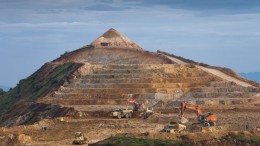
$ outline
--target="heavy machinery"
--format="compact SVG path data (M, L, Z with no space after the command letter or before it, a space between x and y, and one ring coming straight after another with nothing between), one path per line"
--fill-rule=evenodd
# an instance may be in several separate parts
M133 114L133 112L136 112L141 110L142 108L142 112L144 119L148 118L152 113L153 115L153 109L151 108L145 108L145 107L144 103L139 103L133 99L128 99L126 105L126 109L114 109L112 112L112 117L115 118L131 118ZM133 103L133 110L129 110L128 107L129 103Z
M60 122L64 122L64 120L65 122L64 117L59 117L56 119Z
M149 116L153 114L153 108L146 108L145 110L144 108L143 115L144 120L145 119L149 117Z
M144 103L139 103L133 99L128 99L127 105L127 107L129 103L133 103L134 104L133 111L137 111L141 108L145 108L145 107Z
M74 139L72 143L75 144L79 144L79 145L83 144L87 144L87 139L82 132L76 132L75 135Z
M217 116L213 114L210 112L206 113L208 114L203 114L203 112L201 108L202 107L196 106L198 105L187 104L186 102L182 102L181 105L180 109L180 113L179 115L181 119L181 121L187 121L183 116L185 110L188 109L192 110L197 111L198 120L199 124L202 124L204 126L215 126L216 124ZM183 123L185 122L181 122Z
M131 118L133 113L133 110L123 109L114 109L112 112L112 117L115 118L120 118L118 119L123 118Z
M144 103L139 103L133 99L128 99L127 105L127 107L129 103L133 103L134 104L133 109L133 111L139 111L141 108L143 111L142 110L143 114L143 118L145 119L149 117L149 116L153 114L153 108L149 108L148 106L147 109Z
M164 132L171 133L180 133L185 132L185 131L187 127L185 125L181 124L180 124L177 122L171 122L170 125L166 126L165 125Z

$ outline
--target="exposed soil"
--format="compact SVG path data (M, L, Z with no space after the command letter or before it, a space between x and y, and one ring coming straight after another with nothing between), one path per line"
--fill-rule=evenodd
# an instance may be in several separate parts
M104 140L122 133L127 137L133 137L139 139L160 139L163 141L174 140L178 139L179 145L183 142L201 145L207 141L213 143L218 143L215 145L220 145L221 142L216 140L226 139L221 143L230 143L230 133L227 131L251 131L257 127L259 127L260 113L260 107L252 105L234 105L232 106L226 106L204 107L204 111L210 111L215 113L218 117L218 126L225 127L219 130L201 134L197 133L175 134L174 136L170 134L165 134L159 133L165 125L169 124L169 122L178 120L178 113L173 112L163 113L155 113L147 119L142 119L141 117L137 116L131 119L114 119L109 116L110 114L104 116L93 118L85 117L81 118L71 117L65 117L65 122L60 122L57 120L47 120L40 123L40 127L36 122L35 128L30 128L30 126L20 127L5 128L0 129L0 137L7 137L11 134L24 134L31 137L33 142L29 142L28 145L71 145L74 133L78 131L84 132L84 133L89 139L89 144L101 141L99 145L105 142L115 140ZM185 115L190 121L185 125L190 126L191 122L196 122L196 113L186 111ZM253 137L259 137L259 135L251 133L246 133L246 139L249 139ZM46 131L42 130L42 127L49 127ZM249 141L241 141L237 141L243 144Z
M181 57L182 56L177 56L169 53L158 50L157 52L164 55L169 57L177 63L180 64L192 64L202 68L202 69L205 68L205 71L209 71L214 74L216 73L217 76L220 74L216 72L221 72L222 76L225 78L228 76L227 80L232 80L237 83L242 85L243 86L248 87L248 85L249 83L249 86L260 87L260 84L254 81L248 80L242 77L238 74L232 70L228 68L222 67L213 66L203 63L199 63L195 61ZM226 75L223 76L223 74L224 74ZM229 78L232 77L233 79ZM214 70L209 70L212 69Z
M198 65L195 66L199 68L200 68L205 71L213 74L223 79L231 82L235 82L237 84L245 87L249 87L253 85L248 83L247 82L243 81L240 78L240 80L235 77L229 75L224 73L217 69L209 68L204 66ZM179 64L188 64L188 63L181 60L177 58L172 56L168 56L164 54L162 54L168 57L170 59Z
M259 84L243 79L230 69L211 66L162 52L157 53L145 51L125 36L113 29L111 29L91 44L69 53L65 53L55 60L44 65L37 71L26 79L21 80L15 88L0 96L0 139L0 145L71 145L75 132L82 131L88 138L90 144L99 145L179 145L260 145L259 130L260 112L260 88ZM189 132L180 134L173 134L161 133L163 127L173 121L179 123L178 113L175 109L183 101L201 106L204 112L212 112L218 116L217 127L211 128L206 128L196 124L197 120L196 112L186 111L184 115L189 121L186 125ZM125 104L131 98L153 108L155 113L148 118L144 120L141 111L135 112L132 119L111 119L111 111L115 108L132 108ZM60 116L64 117L65 121L57 120Z

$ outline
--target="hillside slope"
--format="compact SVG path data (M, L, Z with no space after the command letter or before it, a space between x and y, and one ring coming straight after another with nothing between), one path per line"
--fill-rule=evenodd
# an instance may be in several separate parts
M190 60L180 57L170 54L167 53L162 51L157 51L157 52L162 54L166 56L172 60L179 64L193 64L207 72L209 72L225 80L232 82L234 82L242 86L247 87L253 86L254 87L260 87L259 84L253 81L248 80L241 77L241 76L230 69L226 68L212 66L202 63L200 63Z
M0 126L4 126L7 120L7 125L18 124L23 124L29 121L33 118L34 112L37 112L37 107L35 110L34 107L35 102L39 97L43 97L51 92L57 90L61 84L63 84L70 75L70 73L83 64L68 63L60 64L46 63L37 71L27 78L20 81L18 85L14 88L5 94L0 96L0 111L1 115L0 120ZM19 122L19 117L23 115L29 115L22 118L26 118ZM47 116L49 115L45 115L45 117Z
M42 118L49 117L54 117L62 114L54 113L59 112L65 115L72 111L71 108L84 112L90 117L98 112L101 115L115 107L125 106L127 99L133 98L148 105L155 105L160 101L167 103L174 101L190 100L206 104L208 99L215 99L216 104L230 104L230 100L222 100L226 98L248 98L260 93L259 84L248 81L238 76L232 70L198 64L187 59L175 57L166 53L158 52L149 52L144 50L125 36L121 34L114 29L110 29L102 35L95 41L91 45L87 45L79 49L63 55L61 57L43 65L40 69L27 78L20 81L18 85L14 88L0 97L0 120L1 126L9 126L23 124L30 124L38 120L40 115Z

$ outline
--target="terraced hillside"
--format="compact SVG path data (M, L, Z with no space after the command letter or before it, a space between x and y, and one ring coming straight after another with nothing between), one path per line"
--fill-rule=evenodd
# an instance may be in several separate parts
M70 79L68 84L63 85L59 89L49 96L42 99L41 101L44 102L66 105L125 105L127 99L132 98L148 103L152 103L159 100L180 100L190 98L212 98L235 97L241 97L255 94L258 90L255 88L245 88L229 82L223 81L219 78L196 67L192 67L188 65L166 64L159 65L153 64L85 64L85 66L79 68L77 72L74 72L74 77ZM82 71L86 69L89 71Z
M166 99L170 100L185 97L187 93L198 88L207 87L210 81L218 81L218 78L196 67L192 68L186 65L166 64L101 64L87 64L79 69L78 73L74 73L74 78L70 80L70 84L64 85L52 95L45 99L49 99L51 103L60 103L64 105L78 104L82 104L86 105L91 104L93 105L98 104L107 104L111 105L118 104L125 104L128 98L134 98L138 100L152 101L157 100ZM81 71L87 68L88 72L81 73Z
M191 100L195 102L206 102L210 99L214 99L217 104L227 104L230 102L225 99L240 98L240 99L251 97L259 93L258 84L251 84L251 82L237 78L220 70L213 68L203 66L177 58L161 52L155 53L145 51L125 36L113 29L111 29L91 44L69 53L64 54L63 56L45 65L31 76L21 81L17 87L0 97L1 105L0 109L1 115L0 122L7 121L12 121L10 125L29 124L30 119L34 119L38 109L31 105L36 104L57 104L62 107L74 108L77 110L90 110L97 111L101 110L108 111L116 106L125 106L127 99L132 98L146 103L146 105L156 107L160 101L167 103L175 101ZM56 116L44 109L41 114L43 117ZM19 117L26 115L26 120L19 120Z

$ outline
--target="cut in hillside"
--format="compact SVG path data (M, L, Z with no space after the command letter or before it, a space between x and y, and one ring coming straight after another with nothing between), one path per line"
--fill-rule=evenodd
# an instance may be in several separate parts
M60 63L73 62L87 63L94 64L170 64L174 63L174 62L160 54L146 51L139 51L131 49L127 49L109 48L110 49L104 48L94 48L93 46L89 45L81 48L77 50L71 52L51 62L62 64Z
M253 86L258 87L260 87L260 86L257 82L248 80L244 78L243 78L238 74L232 70L228 68L212 66L209 65L204 63L200 63L181 57L161 51L158 50L157 52L163 54L170 59L175 62L179 64L193 64L207 72L209 72L219 77L224 79L225 80L232 82L234 82L242 86L247 87Z

